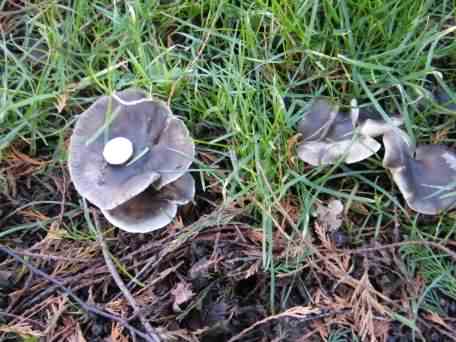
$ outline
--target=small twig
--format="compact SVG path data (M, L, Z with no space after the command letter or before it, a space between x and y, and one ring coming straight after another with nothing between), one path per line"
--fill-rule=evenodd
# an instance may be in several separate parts
M56 255L48 254L34 253L23 250L15 250L16 253L20 255L47 260L58 261L68 261L74 263L78 262L82 263L86 263L91 261L91 259L87 258L83 258L65 257Z
M139 281L143 274L147 271L155 268L155 263L158 263L162 260L153 256L148 259L148 260L146 264L136 273L134 278L130 280L126 286L130 289Z
M85 302L73 293L69 288L65 286L59 281L51 277L51 276L30 264L30 263L23 259L11 249L5 246L0 245L0 251L8 255L23 265L32 273L39 276L44 278L51 283L52 283L62 290L62 292L70 297L83 309L88 312L96 314L103 317L117 322L126 328L131 332L136 334L148 340L148 335L137 329L131 325L123 319L117 316L111 314L100 309Z
M146 341L156 342L160 342L160 339L155 330L145 318L141 311L141 310L130 292L121 278L111 258L109 250L101 232L98 219L97 213L94 209L92 212L94 220L95 225L95 229L98 241L101 246L105 262L116 284L127 300L132 308L133 308L134 314L137 314L141 322L149 335Z
M34 324L38 326L42 329L46 329L46 326L42 323L38 321L19 315L8 313L0 311L0 317L8 317L13 318L19 321L20 322L24 321L29 323Z

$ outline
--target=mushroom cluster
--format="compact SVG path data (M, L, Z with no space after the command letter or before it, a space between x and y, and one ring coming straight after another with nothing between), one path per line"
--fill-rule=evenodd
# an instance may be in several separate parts
M398 127L404 122L399 116L392 116L388 121L384 121L378 113L362 112L357 108L356 101L352 101L352 109L350 113L339 112L338 107L322 99L318 99L313 103L308 112L298 124L298 130L303 140L297 147L297 154L300 159L314 166L334 164L339 161L347 163L353 163L366 159L378 151L382 146L373 138L382 136L385 150L383 166L391 172L394 181L411 209L423 214L434 215L442 211L456 208L456 153L444 145L424 145L413 148L406 133ZM453 107L446 106L450 111Z
M119 228L129 232L146 233L163 227L170 223L175 216L179 205L183 205L193 200L195 189L194 181L188 170L194 158L194 144L184 123L174 115L165 103L148 98L143 91L136 89L128 89L109 96L101 97L80 115L71 138L69 150L69 164L70 176L78 193L96 206L100 208L107 220Z

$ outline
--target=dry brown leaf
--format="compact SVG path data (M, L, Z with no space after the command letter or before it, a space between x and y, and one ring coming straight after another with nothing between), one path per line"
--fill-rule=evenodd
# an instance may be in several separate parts
M321 204L317 203L317 208L316 213L317 219L321 225L325 226L329 231L334 231L338 229L342 224L343 220L342 221L341 214L343 213L344 207L341 201L332 198L326 206Z
M173 308L175 312L180 312L181 310L179 306L180 305L186 302L191 299L194 295L193 291L191 289L191 284L190 284L183 281L179 283L178 283L175 288L171 291L171 293L174 297Z
M296 162L296 159L295 147L299 141L301 134L299 133L295 135L288 139L287 144L287 158L289 165L294 166Z
M60 113L64 110L65 106L66 108L67 102L69 97L67 93L65 93L57 97L56 101L55 106L59 114Z

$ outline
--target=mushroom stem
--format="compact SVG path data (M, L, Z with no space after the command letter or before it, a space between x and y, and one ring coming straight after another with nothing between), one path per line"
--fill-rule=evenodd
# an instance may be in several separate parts
M128 139L123 137L119 137L109 140L104 147L103 154L104 159L108 164L115 165L122 165L126 163L132 157L133 153L133 146L132 142Z

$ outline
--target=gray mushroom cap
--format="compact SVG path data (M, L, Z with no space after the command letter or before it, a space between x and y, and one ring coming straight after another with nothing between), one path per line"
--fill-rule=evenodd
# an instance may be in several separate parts
M414 152L405 133L397 129L385 134L383 138L385 149L385 154L383 162L384 167L389 169L392 173L393 179L409 206L411 208L417 212L430 215L434 215L442 211L455 208L456 202L456 153L445 146L441 145L426 145L418 146Z
M113 96L104 96L100 98L81 115L77 122L71 139L69 151L69 168L71 177L77 191L95 205L104 210L110 210L126 202L142 192L153 183L159 189L173 182L185 173L192 162L194 155L194 144L184 123L172 114L167 105L161 102L149 99L143 91L135 89L130 89L115 93ZM129 139L133 143L134 153L131 161L123 165L111 165L107 163L103 156L104 147L110 139L121 137Z
M302 141L297 147L297 152L300 159L314 166L333 164L342 159L346 163L354 163L366 159L374 154L381 148L381 144L372 138L382 135L393 127L402 124L402 120L398 117L393 117L390 122L385 122L378 114L371 112L365 110L361 111L357 108L356 101L353 101L351 113L338 112L338 107L322 99L318 99L312 105L309 111L301 121L298 126L298 130L302 137Z
M111 210L102 210L103 214L109 222L121 229L133 233L147 233L161 228L169 224L176 215L178 206L186 204L193 199L195 191L195 184L193 178L190 174L185 174L172 183L165 186L159 191L151 187L137 196L123 204Z

